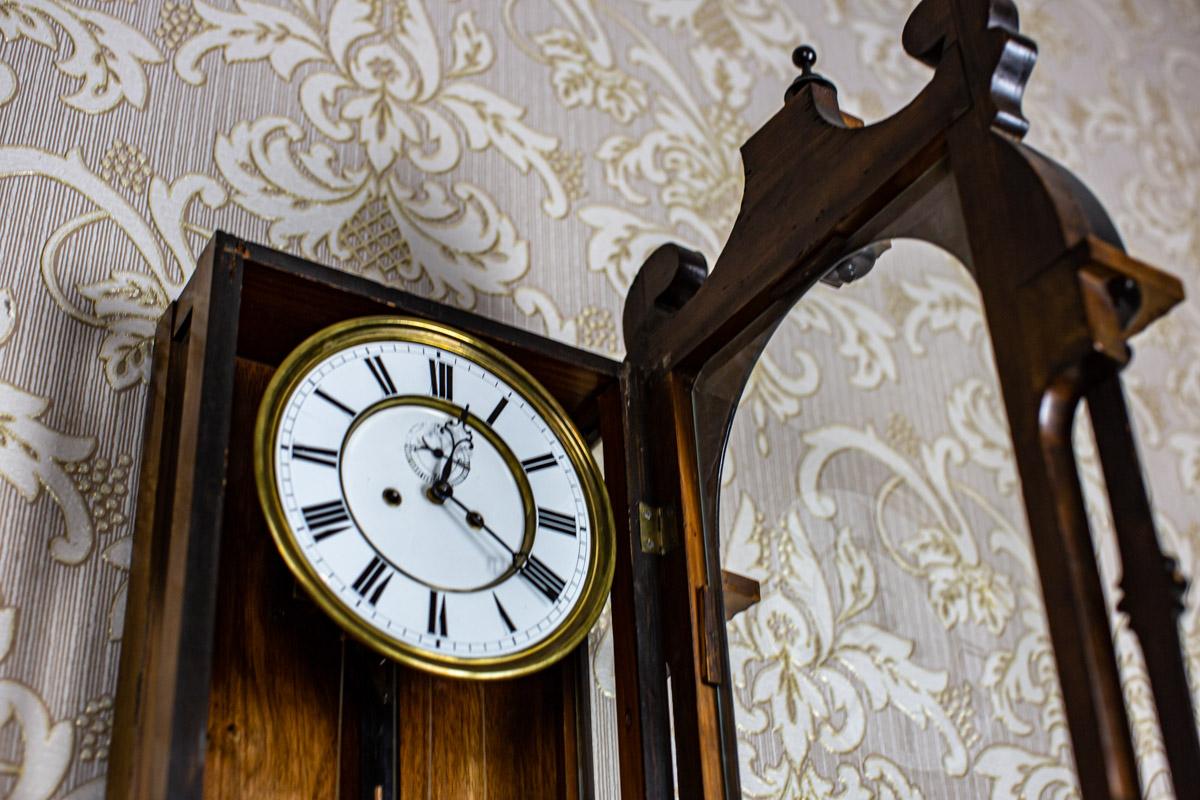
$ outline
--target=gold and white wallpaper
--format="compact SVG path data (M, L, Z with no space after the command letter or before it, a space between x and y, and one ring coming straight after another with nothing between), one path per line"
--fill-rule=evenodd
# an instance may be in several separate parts
M813 42L849 110L872 122L904 106L930 74L898 47L907 0L0 0L0 645L0 797L85 799L103 796L153 322L186 282L197 250L216 227L619 358L621 299L644 256L670 239L716 257L736 215L742 183L738 145L781 105L794 45ZM838 291L819 288L797 307L771 344L747 391L730 447L722 512L725 566L762 580L764 601L729 625L746 798L1058 798L1076 795L1072 757L980 301L965 271L932 247L900 242L866 280ZM1200 9L1194 0L1025 0L1021 25L1042 50L1026 100L1031 142L1079 173L1111 209L1133 254L1179 273L1192 292L1200 290ZM1127 382L1163 538L1192 576L1200 572L1200 312L1189 302L1141 337ZM1113 616L1147 797L1172 797L1137 648L1123 621ZM1077 435L1097 527L1107 526L1089 431ZM598 724L612 691L603 624L594 634ZM1184 618L1190 664L1200 676L1200 624L1193 613ZM1103 536L1097 550L1112 580L1116 554ZM617 796L604 775L597 792Z

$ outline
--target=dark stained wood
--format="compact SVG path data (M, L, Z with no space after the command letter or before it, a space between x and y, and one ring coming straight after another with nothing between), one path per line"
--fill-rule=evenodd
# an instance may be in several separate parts
M746 186L739 215L721 256L731 264L721 270L722 259L688 305L688 313L675 316L636 356L641 362L694 370L761 314L774 296L813 286L844 251L845 235L881 211L901 191L937 162L942 144L938 132L970 108L966 90L947 69L939 72L903 112L882 123L859 129L842 128L834 94L821 87L804 89L748 140L741 150L746 173ZM811 138L797 139L797 131L811 131ZM807 176L821 175L820 188ZM779 214L787 212L787 224L781 224Z
M725 617L727 621L761 601L761 589L758 580L722 569L722 588L725 606Z
M1119 608L1128 615L1131 627L1137 634L1154 694L1157 714L1177 796L1184 796L1190 787L1200 787L1200 762L1192 758L1200 749L1200 735L1190 704L1174 702L1175 698L1191 694L1178 623L1188 585L1175 559L1164 554L1158 544L1151 507L1144 486L1120 379L1112 368L1094 383L1086 397L1100 454L1123 568Z
M672 707L676 728L676 760L691 767L678 773L680 797L736 797L741 791L736 769L729 769L729 759L736 759L736 748L726 640L718 549L714 548L715 531L704 526L694 435L696 421L692 414L690 385L677 374L670 374L660 389L663 418L675 421L673 436L659 446L676 457L676 468L667 473L678 482L673 488L680 511L680 546L663 557L664 582L668 596L666 607L673 621L669 634Z
M359 800L396 800L399 796L398 757L402 727L399 700L399 667L358 642L342 636L339 703L340 733L338 760L340 798Z
M1074 747L1106 755L1108 775L1097 775L1090 764L1079 765L1081 787L1099 797L1101 792L1131 800L1139 795L1136 765L1116 660L1107 623L1108 615L1088 523L1072 442L1073 422L1086 379L1080 370L1071 370L1049 386L1040 410L1040 444L1044 461L1039 462L1030 454L1022 454L1031 465L1045 469L1043 486L1024 489L1031 524L1042 523L1041 515L1054 515L1043 524L1058 524L1060 535L1034 537L1033 544L1043 588L1064 698L1076 716L1069 720ZM1070 652L1057 652L1064 639L1070 642Z
M1151 677L1165 732L1190 725L1193 734L1175 736L1167 754L1177 786L1194 786L1200 758L1176 623L1180 579L1160 556L1115 375L1131 358L1127 339L1183 298L1179 281L1125 255L1119 236L1100 203L1072 173L1019 142L1028 128L1020 101L1037 53L1034 44L1018 32L1016 9L1009 0L921 0L902 37L907 52L936 70L928 84L909 106L881 123L859 128L846 124L828 81L797 81L785 105L741 149L747 177L741 210L722 254L707 279L682 249L665 246L652 254L631 286L624 317L628 359L651 395L675 387L676 403L650 412L657 420L674 419L675 440L654 448L638 471L628 470L630 497L662 496L681 512L685 552L663 555L662 629L672 673L679 753L721 752L725 781L691 785L687 797L737 797L737 760L719 686L715 696L718 724L706 713L705 684L721 680L704 623L721 601L721 579L701 556L715 557L719 476L726 438L743 387L768 336L798 298L827 275L845 279L840 266L881 240L908 236L932 242L956 255L974 275L982 295L1011 433L1084 798L1133 798L1139 795L1138 777L1111 636L1070 442L1070 425L1081 397L1094 397L1093 425L1106 430L1101 453L1121 544L1127 609L1143 618L1135 629L1156 662ZM663 493L662 474L679 475L679 494ZM688 541L706 544L687 554Z
M435 776L431 771L432 766L428 754L431 745L432 727L432 676L409 670L398 682L398 704L405 718L399 741L399 796L405 800L432 800Z
M678 542L660 556L655 556L658 578L662 653L670 676L670 705L674 737L674 761L688 768L676 770L675 787L680 797L716 797L725 795L722 784L725 759L718 721L716 690L707 681L703 661L705 653L703 608L699 591L707 586L701 530L695 493L689 489L695 474L688 456L692 452L688 426L692 418L679 407L687 391L668 375L668 379L644 384L644 424L655 428L653 439L647 434L642 455L646 468L642 480L640 497L651 506L680 509L676 516ZM637 543L630 544L635 556L649 561ZM654 765L661 770L671 762Z
M156 330L153 367L143 431L143 457L138 488L136 530L154 532L134 537L129 580L124 638L121 654L107 787L110 796L120 797L133 796L137 786L146 786L154 779L148 773L156 766L145 757L134 733L146 725L154 706L154 696L142 700L143 683L153 677L153 662L166 634L162 627L159 601L168 537L160 533L165 521L155 510L167 507L167 495L173 486L176 461L168 455L174 452L178 410L176 385L182 372L172 339L176 307L172 305L159 321Z
M370 282L358 276L325 268L304 260L244 242L237 243L244 252L244 286L246 314L242 315L240 351L245 357L277 365L299 342L335 322L356 317L382 314L405 315L438 321L478 336L517 361L555 396L583 432L596 428L595 394L605 384L614 381L620 365L608 359L462 310ZM270 308L269 316L258 310Z
M667 688L667 659L664 642L662 598L658 570L658 557L642 552L639 538L638 501L654 501L647 473L653 441L649 433L653 418L649 409L646 383L640 370L627 363L620 386L601 396L601 424L604 442L605 480L613 502L618 546L611 602L613 644L619 731L620 782L622 798L670 798L675 796L670 712Z
M229 800L246 797L329 797L336 794L339 762L339 680L341 669L341 631L297 590L290 571L278 556L258 503L250 448L234 445L230 450L218 579L219 591L214 629L203 795L207 800ZM250 442L261 396L274 370L269 367L238 358L232 405L231 442Z
M140 484L134 562L131 566L131 599L123 660L117 704L120 727L112 742L114 770L110 774L110 796L197 798L201 793L216 585L217 559L233 381L240 272L214 268L220 247L210 243L171 315L170 340L165 367L165 402L154 393L153 420L148 428L160 445L147 480Z
M175 456L182 462L176 473L176 495L171 510L174 528L180 531L185 519L188 530L187 549L169 563L163 600L171 615L180 619L175 677L178 681L169 736L191 759L174 759L167 776L166 795L173 797L195 797L203 788L199 761L208 712L208 692L189 690L189 685L201 687L211 683L211 656L218 588L212 582L194 579L196 575L214 575L218 566L221 521L224 509L228 447L212 445L228 443L231 424L237 342L236 320L240 309L240 272L219 267L216 253L210 262L198 266L202 280L189 282L184 294L192 293L189 326L189 367L194 367L184 388L180 435Z
M1127 343L1129 338L1163 315L1182 300L1184 293L1181 280L1136 260L1119 249L1092 236L1087 236L1068 257L1078 265L1078 275L1087 322L1097 349L1119 364L1125 364L1133 357ZM1122 301L1118 309L1113 297L1113 290L1122 292Z

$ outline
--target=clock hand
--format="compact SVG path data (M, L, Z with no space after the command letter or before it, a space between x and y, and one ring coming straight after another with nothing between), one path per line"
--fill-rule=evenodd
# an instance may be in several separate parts
M448 488L448 480L454 464L454 456L460 444L468 440L464 439L462 440L455 440L449 454L446 456L445 461L438 480L434 485L443 484Z
M423 436L421 439L421 445L416 449L423 449L428 451L436 458L441 458L445 455L443 450L439 447L431 446Z
M472 436L469 430L466 430L466 437L460 440L454 437L453 431L447 430L451 435L453 443L450 452L445 458L445 463L442 468L439 478L435 485L442 484L448 486L448 480L455 462L454 457L457 450L460 445L465 443L469 444L472 440ZM466 407L462 408L458 417L456 418L459 423L464 425L469 411L469 403ZM440 455L435 452L435 456Z
M523 548L516 552L490 528L479 513L470 509L458 499L454 497L452 487L444 486L445 491L441 496L443 503L447 498L461 509L466 512L468 524L483 530L501 545L512 557L512 570L523 578L536 590L552 602L557 603L566 585L565 581L561 578L529 551Z
M459 507L466 515L467 522L471 527L484 530L508 552L516 562L519 558L523 558L525 554L519 551L515 551L496 533L486 523L482 515L478 512L470 509L457 498L450 487L446 487L448 491L444 497Z

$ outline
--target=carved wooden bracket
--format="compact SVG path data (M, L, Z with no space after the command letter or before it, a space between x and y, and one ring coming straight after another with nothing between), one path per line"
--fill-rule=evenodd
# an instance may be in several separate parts
M1131 358L1127 339L1183 299L1180 281L1125 254L1115 227L1097 199L1073 174L1020 142L1028 128L1020 100L1037 56L1035 44L1019 33L1016 9L1009 0L922 0L909 19L902 37L906 53L935 69L929 83L905 109L877 124L861 126L841 112L832 83L811 73L815 55L797 51L801 72L783 108L741 148L747 178L741 208L725 248L708 276L701 257L670 245L653 253L631 286L624 317L630 379L664 428L669 414L674 446L645 451L638 476L655 476L657 504L677 503L684 536L700 543L663 568L663 592L701 585L720 595L717 506L725 441L744 385L769 336L800 297L821 279L834 285L863 275L891 238L918 238L942 247L964 262L979 286L992 339L1084 797L1139 797L1138 776L1108 621L1070 439L1070 426L1080 399L1087 397L1107 481L1123 566L1124 604L1146 657L1175 786L1200 786L1200 749L1177 627L1181 581L1158 546L1117 373ZM704 680L704 669L677 669L689 659L677 652L672 667L679 761L706 767L679 776L681 797L739 797L732 697L727 682L714 686ZM693 655L724 631L701 630L703 615L691 601L676 622L686 626ZM646 791L662 797L663 785Z

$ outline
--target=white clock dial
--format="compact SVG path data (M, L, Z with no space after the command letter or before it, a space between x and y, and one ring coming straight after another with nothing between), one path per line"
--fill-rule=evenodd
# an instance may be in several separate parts
M580 463L578 442L567 441L552 408L501 362L480 363L491 355L432 337L385 329L365 339L361 336L308 358L279 397L270 434L272 487L282 519L273 532L307 575L319 582L319 599L332 600L340 615L350 615L370 643L387 642L389 652L467 672L545 649L593 600L598 566L593 478Z

